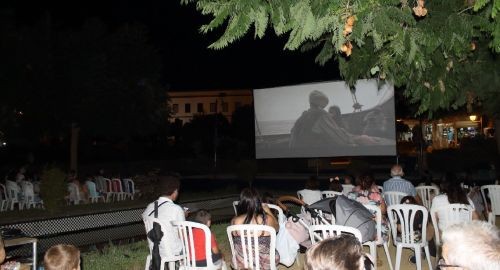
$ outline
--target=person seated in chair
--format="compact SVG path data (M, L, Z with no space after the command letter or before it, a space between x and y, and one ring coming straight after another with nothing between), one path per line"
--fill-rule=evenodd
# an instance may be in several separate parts
M165 227L167 231L162 233L164 233L161 246L160 244L160 257L168 257L181 254L182 250L182 244L178 234L174 227L172 226L171 221L184 221L186 214L182 207L174 203L179 195L180 183L179 176L175 174L171 174L159 179L159 189L162 195L157 199L158 205L158 218ZM142 215L143 221L148 217L154 217L155 207L155 203L151 202L146 208ZM167 251L173 252L173 254L168 254Z
M75 246L71 245L60 244L50 247L46 252L44 258L44 266L46 270L80 270L80 251Z
M209 256L209 254L205 254L205 235L203 230L197 228L193 228L193 235L196 263L196 267L203 267L207 266L206 256ZM217 242L215 238L215 234L211 233L211 255L213 264L217 266L222 266L222 255L219 250ZM203 224L210 228L211 224L211 214L206 210L200 209L193 214L192 221L198 223Z

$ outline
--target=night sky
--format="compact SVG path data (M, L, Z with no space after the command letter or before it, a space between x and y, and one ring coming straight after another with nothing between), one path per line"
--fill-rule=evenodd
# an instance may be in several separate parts
M158 50L163 59L164 66L163 79L165 86L173 90L195 89L226 89L259 88L328 80L335 80L339 78L337 64L332 61L322 67L313 61L317 51L307 53L283 51L286 37L279 38L270 30L263 40L253 40L253 31L243 39L222 50L207 49L208 45L221 35L222 29L208 35L200 34L198 30L201 25L208 22L210 18L203 16L195 9L195 5L181 6L179 0L104 0L99 3L84 1L17 1L13 4L2 3L1 7L14 9L16 20L19 24L30 24L40 19L44 12L48 11L55 26L61 28L79 28L87 18L98 17L112 28L128 22L140 22L148 27L151 41Z

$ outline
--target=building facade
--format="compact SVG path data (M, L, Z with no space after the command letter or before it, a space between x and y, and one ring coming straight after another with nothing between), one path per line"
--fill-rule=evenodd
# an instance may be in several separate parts
M169 91L168 95L170 99L169 103L171 110L171 116L170 121L172 122L178 119L185 123L189 122L195 115L204 115L222 113L230 122L233 113L237 108L246 105L253 105L253 97L252 90L200 90L198 91Z

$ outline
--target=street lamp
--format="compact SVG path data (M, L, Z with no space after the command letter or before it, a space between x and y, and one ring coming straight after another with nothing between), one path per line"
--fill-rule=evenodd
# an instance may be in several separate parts
M474 122L475 120L476 122L477 116L475 115L470 115L469 117L470 121Z

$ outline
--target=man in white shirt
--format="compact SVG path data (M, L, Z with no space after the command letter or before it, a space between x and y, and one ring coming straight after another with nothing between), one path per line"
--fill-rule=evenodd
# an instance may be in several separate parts
M179 192L180 184L179 175L169 175L160 179L159 189L162 195L157 199L158 205L158 218L166 229L160 244L159 251L161 257L170 257L181 254L182 249L182 245L177 232L171 224L171 221L185 221L185 213L182 207L181 207L173 202L177 199ZM143 221L147 216L154 217L155 202L151 202L142 214Z

